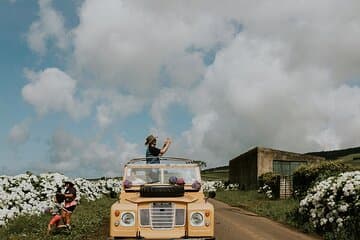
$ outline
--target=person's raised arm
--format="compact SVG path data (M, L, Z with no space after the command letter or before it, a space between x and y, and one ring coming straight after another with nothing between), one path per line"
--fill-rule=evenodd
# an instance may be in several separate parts
M158 155L163 155L168 149L171 143L170 137L169 139L168 137L165 141L165 142L161 150L160 149L160 154Z

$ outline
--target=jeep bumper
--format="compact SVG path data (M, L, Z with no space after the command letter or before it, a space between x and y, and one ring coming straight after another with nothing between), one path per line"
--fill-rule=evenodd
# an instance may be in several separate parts
M170 239L173 240L216 240L216 238L212 238L204 237L206 238L201 238L195 237L197 238L182 238ZM131 240L138 239L136 240L145 239L143 238L129 238L113 237L108 237L108 240Z

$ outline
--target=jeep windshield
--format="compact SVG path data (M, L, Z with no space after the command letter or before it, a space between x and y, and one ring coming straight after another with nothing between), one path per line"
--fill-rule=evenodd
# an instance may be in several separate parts
M174 165L152 164L147 164L145 165L137 165L127 166L125 170L124 180L130 181L132 185L157 184L169 184L169 182L172 177L176 177L177 179L182 178L186 185L190 185L196 181L200 181L200 176L199 167L195 164L186 164L178 166Z

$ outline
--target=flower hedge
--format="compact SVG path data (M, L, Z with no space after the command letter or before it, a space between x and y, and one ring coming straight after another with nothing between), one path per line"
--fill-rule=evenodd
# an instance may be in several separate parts
M294 196L300 199L306 196L307 190L313 186L317 182L325 179L331 176L334 176L344 172L353 171L352 167L348 165L341 161L324 161L324 162L302 165L295 170L293 174L293 184Z
M6 225L9 220L18 216L26 214L34 215L38 215L44 212L47 208L53 204L53 198L58 187L63 187L64 180L69 180L69 178L59 173L50 173L35 175L28 173L15 176L0 176L0 226ZM84 199L91 201L98 199L104 194L108 194L114 192L118 193L121 189L120 180L112 179L92 181L80 178L75 178L73 181L77 190L77 199L80 203Z
M309 224L319 233L324 234L325 238L332 239L356 239L360 234L360 171L344 172L336 177L330 177L318 183L308 191L308 193L305 198L300 201L299 213L301 218L304 221L300 224Z
M27 214L32 215L39 215L41 214L54 204L53 199L57 189L63 187L65 180L72 180L74 183L77 190L77 200L80 204L82 200L93 201L100 198L105 194L109 194L113 196L117 194L121 191L121 180L111 178L91 181L81 178L70 179L62 174L56 173L49 173L37 175L27 173L14 176L0 176L0 226L4 226L9 220L19 216ZM223 190L238 190L238 184L230 184L226 186L220 181L203 181L202 185L204 192Z
M225 183L221 181L203 181L202 184L203 191L206 192L214 191L216 192L217 190L232 191L239 190L239 184L231 184Z
M268 172L259 176L259 187L258 192L260 193L264 193L267 198L272 199L278 199L280 196L280 175L272 172Z

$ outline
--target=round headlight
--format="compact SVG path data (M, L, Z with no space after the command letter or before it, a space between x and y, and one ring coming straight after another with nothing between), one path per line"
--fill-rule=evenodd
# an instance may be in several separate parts
M121 225L126 226L133 226L135 222L135 217L133 213L129 212L126 212L121 215Z
M191 217L191 224L194 226L199 226L203 225L204 218L202 214L203 213L197 212L196 212L192 214Z

